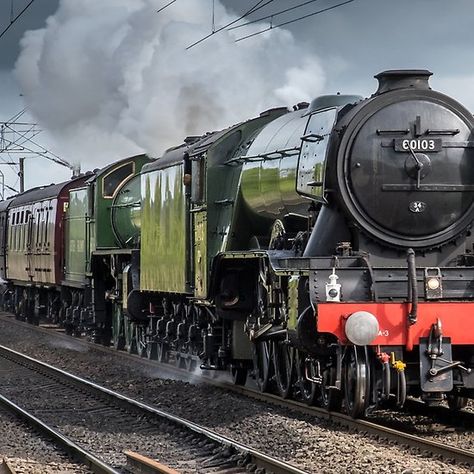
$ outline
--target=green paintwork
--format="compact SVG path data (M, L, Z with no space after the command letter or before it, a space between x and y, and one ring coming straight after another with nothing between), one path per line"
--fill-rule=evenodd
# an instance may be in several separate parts
M299 311L298 304L298 294L299 276L291 276L288 282L288 320L287 325L288 329L292 330L296 330Z
M244 207L239 190L243 164L224 165L229 160L245 155L247 151L246 145L253 135L267 123L286 113L285 109L276 109L266 113L259 117L248 121L231 128L206 151L206 176L207 214L206 259L202 262L199 270L204 280L201 286L207 290L212 261L217 254L228 251L246 249L256 227L248 221L248 214ZM196 296L202 297L201 293L196 291ZM196 227L196 215L193 222ZM199 208L199 203L194 206Z
M246 249L255 229L255 225L250 225L247 212L239 191L242 168L242 162L225 163L246 154L249 143L257 131L269 122L286 113L286 109L276 109L267 112L256 118L209 136L204 137L195 148L190 145L189 158L192 169L192 183L189 197L182 181L185 147L170 150L154 164L143 172L141 185L142 199L142 216L140 258L140 291L192 293L200 299L208 296L209 279L213 258L221 252ZM198 192L200 183L204 184L203 193Z
M94 211L92 221L94 225L95 245L92 249L103 249L120 247L120 242L117 241L111 227L111 209L113 200L115 195L126 180L132 175L140 172L143 165L151 161L146 155L138 155L120 161L102 169L96 175L94 181ZM129 166L131 164L133 165L130 175L124 175L117 183L109 197L104 197L104 181L114 173Z
M89 200L88 196L89 188L80 188L69 191L69 203L65 219L66 235L65 264L65 280L67 281L80 283L84 280L84 276L90 259L89 252L89 240L87 235L88 223L87 225Z
M195 271L195 297L205 298L207 295L207 280L206 276L207 266L207 247L206 243L207 227L207 211L202 211L194 214L194 259L195 261L194 265Z
M143 215L140 258L141 262L140 281L140 290L149 291L186 293L186 209L184 191L184 187L182 183L183 171L183 164L179 164L165 168L142 173L142 211Z
M282 219L284 215L293 214L306 215L308 201L298 194L295 187L299 150L302 144L301 139L304 133L308 118L305 114L305 110L299 110L280 117L265 126L256 137L247 154L253 160L244 164L241 183L242 195L246 204L251 211L255 219L265 219L268 225L272 224L275 219Z
M111 222L111 211L113 199L119 195L124 182L130 183L124 179L116 182L117 186L109 188L111 197L103 198L103 189L104 179L122 166L130 164L134 174L139 173L143 165L152 161L145 155L130 157L108 166L96 172L86 182L86 186L71 190L69 194L69 207L65 223L66 241L65 264L65 280L73 284L86 284L86 277L91 275L91 254L98 249L110 249L111 253L116 249L120 248L120 243L113 232ZM127 217L125 212L121 217L121 224L124 228ZM130 212L128 217L136 219L136 213ZM138 191L133 187L133 193Z
M136 175L129 179L116 195L113 201L111 217L113 230L117 240L122 248L137 248L139 243L141 222L141 175Z

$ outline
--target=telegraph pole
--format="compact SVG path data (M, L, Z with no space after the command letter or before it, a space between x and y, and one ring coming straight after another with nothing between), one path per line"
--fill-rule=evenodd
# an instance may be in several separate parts
M19 188L20 193L23 193L24 191L24 162L25 158L24 157L20 157L19 160L19 170L18 174L19 178L19 182L20 190Z

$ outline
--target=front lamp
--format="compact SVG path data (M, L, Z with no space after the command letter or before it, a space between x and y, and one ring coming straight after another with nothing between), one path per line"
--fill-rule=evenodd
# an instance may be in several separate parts
M379 330L379 324L376 317L371 313L367 311L359 311L352 313L346 321L345 328L345 333L348 340L354 344L360 346L364 346L369 344L378 336Z

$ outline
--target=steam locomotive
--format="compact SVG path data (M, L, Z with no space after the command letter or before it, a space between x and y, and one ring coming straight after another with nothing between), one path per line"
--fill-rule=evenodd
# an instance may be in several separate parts
M418 396L432 405L446 400L452 409L461 409L474 394L474 334L469 324L474 298L474 263L472 225L474 218L474 117L458 102L429 88L429 70L391 70L378 74L379 89L369 98L349 95L322 96L307 104L269 110L257 117L217 132L189 138L154 161L139 154L63 184L28 191L0 204L1 276L7 283L2 303L20 317L37 322L41 316L62 324L68 332L79 335L87 332L98 342L192 370L230 370L235 384L244 384L250 372L262 391L275 391L283 397L293 396L336 410L343 405L354 418L377 406L392 403L402 406L408 394Z

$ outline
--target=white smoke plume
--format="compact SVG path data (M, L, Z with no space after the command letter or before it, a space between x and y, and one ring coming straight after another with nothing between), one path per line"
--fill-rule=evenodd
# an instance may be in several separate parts
M61 0L58 11L47 20L45 28L26 33L21 43L22 50L16 65L16 76L32 113L51 134L61 155L70 160L82 162L85 166L96 166L133 153L145 151L156 157L168 147L182 143L183 137L226 127L241 120L254 116L267 108L310 100L320 92L324 84L324 73L317 57L297 44L289 31L278 29L239 43L233 42L244 30L222 31L196 47L186 50L187 46L210 32L210 0L181 0L159 13L155 11L165 4L164 0ZM216 0L215 18L221 26L235 18ZM268 25L253 25L254 32Z

